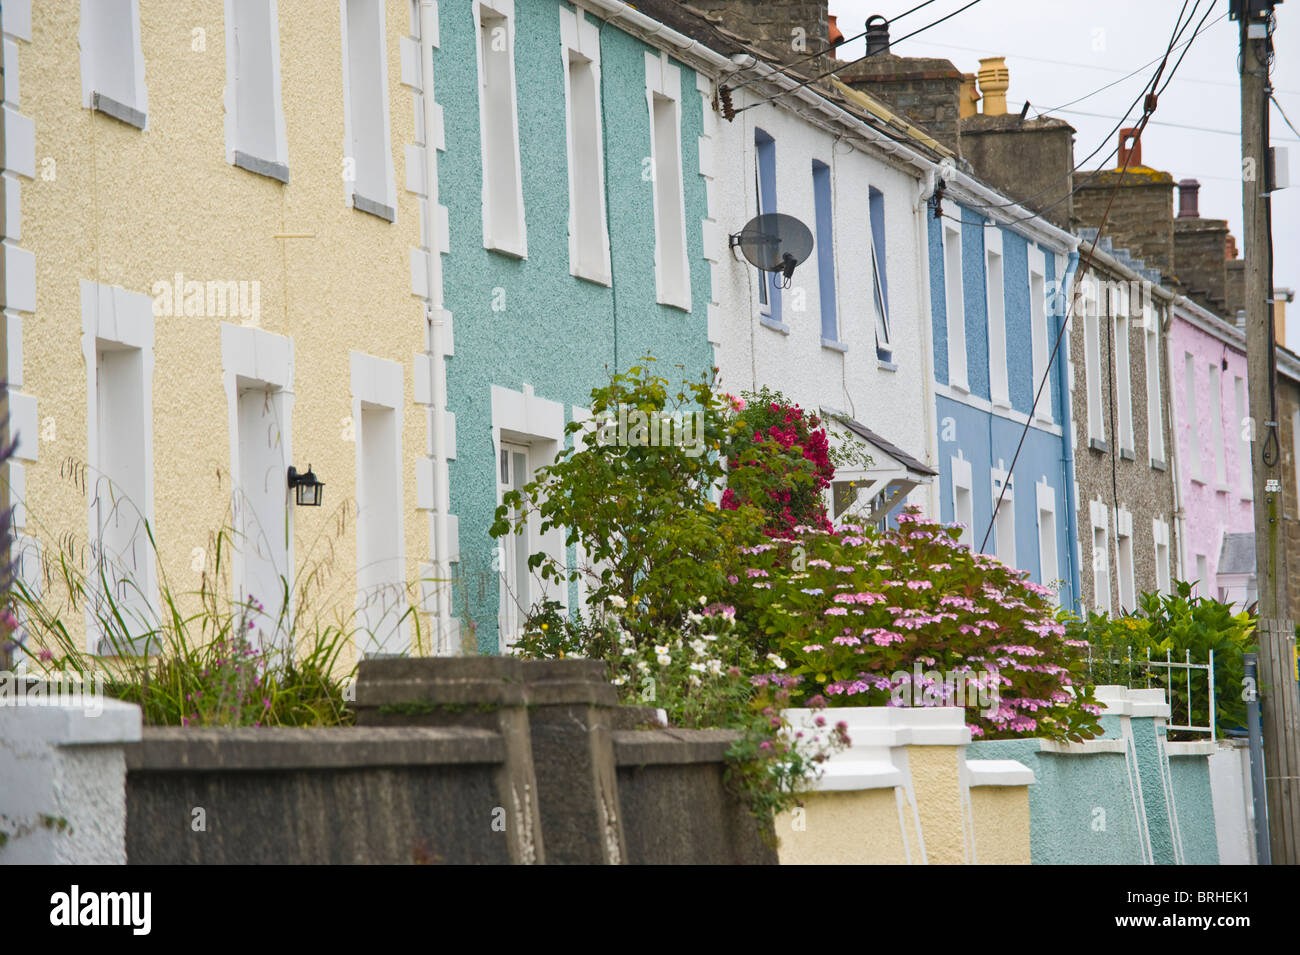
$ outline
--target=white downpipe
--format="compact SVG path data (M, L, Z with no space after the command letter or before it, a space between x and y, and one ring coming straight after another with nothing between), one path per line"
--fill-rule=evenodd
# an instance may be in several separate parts
M422 104L424 121L424 137L427 240L429 244L427 259L427 339L431 370L433 430L434 557L437 613L435 623L433 647L435 655L450 655L455 651L451 644L450 596L451 578L448 551L447 517L449 508L448 470L446 460L446 376L440 251L438 247L438 188L436 146L433 138L437 120L434 97L433 54L438 12L436 0L419 0L419 11Z

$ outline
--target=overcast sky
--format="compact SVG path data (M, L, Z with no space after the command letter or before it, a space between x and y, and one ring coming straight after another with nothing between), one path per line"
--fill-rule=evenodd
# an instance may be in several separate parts
M948 58L963 72L978 72L980 56L1005 55L1009 70L1008 111L1017 112L1028 98L1032 115L1043 110L1074 125L1076 165L1098 146L1154 73L1154 66L1064 109L1052 109L1087 95L1162 55L1182 6L1181 0L1090 0L1082 3L1059 0L982 0L975 6L899 44L893 53ZM1174 179L1195 178L1201 182L1199 207L1202 217L1226 219L1242 253L1242 206L1237 24L1227 18L1228 0L1215 0L1204 30L1192 44L1142 137L1143 164L1172 173ZM1273 194L1274 282L1279 287L1300 288L1300 140L1272 109L1272 144L1290 148L1291 187ZM1300 0L1278 6L1273 81L1275 96L1294 125L1300 128ZM867 17L876 13L891 18L916 5L920 0L830 0L830 10L846 38L862 31ZM964 6L970 0L937 0L890 25L894 40ZM1300 349L1300 305L1292 305L1287 337L1290 348ZM862 56L865 43L861 39L841 49L842 60ZM1113 137L1084 169L1095 169L1114 147ZM1201 0L1197 21L1212 0Z

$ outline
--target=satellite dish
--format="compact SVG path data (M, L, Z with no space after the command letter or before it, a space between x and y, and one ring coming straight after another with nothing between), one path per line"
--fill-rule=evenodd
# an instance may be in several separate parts
M730 248L739 247L746 259L757 268L764 271L781 273L784 280L783 287L787 287L796 267L811 255L814 243L812 232L802 221L790 215L779 213L767 213L755 217L739 232L730 236Z

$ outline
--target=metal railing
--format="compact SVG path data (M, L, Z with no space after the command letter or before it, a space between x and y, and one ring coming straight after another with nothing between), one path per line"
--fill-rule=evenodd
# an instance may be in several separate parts
M1190 650L1185 651L1185 660L1180 662L1174 659L1167 649L1165 659L1152 658L1150 648L1146 649L1145 662L1141 657L1134 659L1131 646L1125 648L1125 658L1094 660L1091 645L1088 650L1088 671L1091 676L1097 664L1124 668L1127 673L1126 686L1133 688L1135 683L1144 680L1146 689L1152 688L1154 671L1158 669L1166 671L1161 686L1172 709L1167 729L1208 735L1211 741L1216 739L1216 710L1214 664L1214 651L1208 651L1208 662L1201 664L1192 662ZM1208 699L1208 726L1193 725L1193 671L1206 671ZM1175 670L1184 671L1186 682L1186 723L1175 723L1174 702ZM1112 671L1110 675L1113 679L1117 675ZM1135 679L1135 665L1138 672Z

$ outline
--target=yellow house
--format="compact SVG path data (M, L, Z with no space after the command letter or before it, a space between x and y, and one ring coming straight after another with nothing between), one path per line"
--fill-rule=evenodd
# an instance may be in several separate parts
M420 41L420 5L409 0L359 0L306 4L256 0L4 0L3 295L11 425L21 444L6 479L17 513L20 572L29 585L44 588L60 554L94 582L99 576L134 617L157 618L161 589L188 594L215 577L218 531L230 532L218 587L226 597L260 603L260 633L274 636L285 581L292 612L343 616L367 631L363 653L403 652L432 631L447 644L450 626L433 627L438 596L427 583L454 553L435 554L440 401L435 325L442 324L438 256L428 252L447 232L423 186L434 163L422 144L441 141L441 111L420 96L431 35ZM297 505L289 473L310 469L324 485L322 507ZM97 619L88 614L66 623L84 629L89 650L104 649Z

